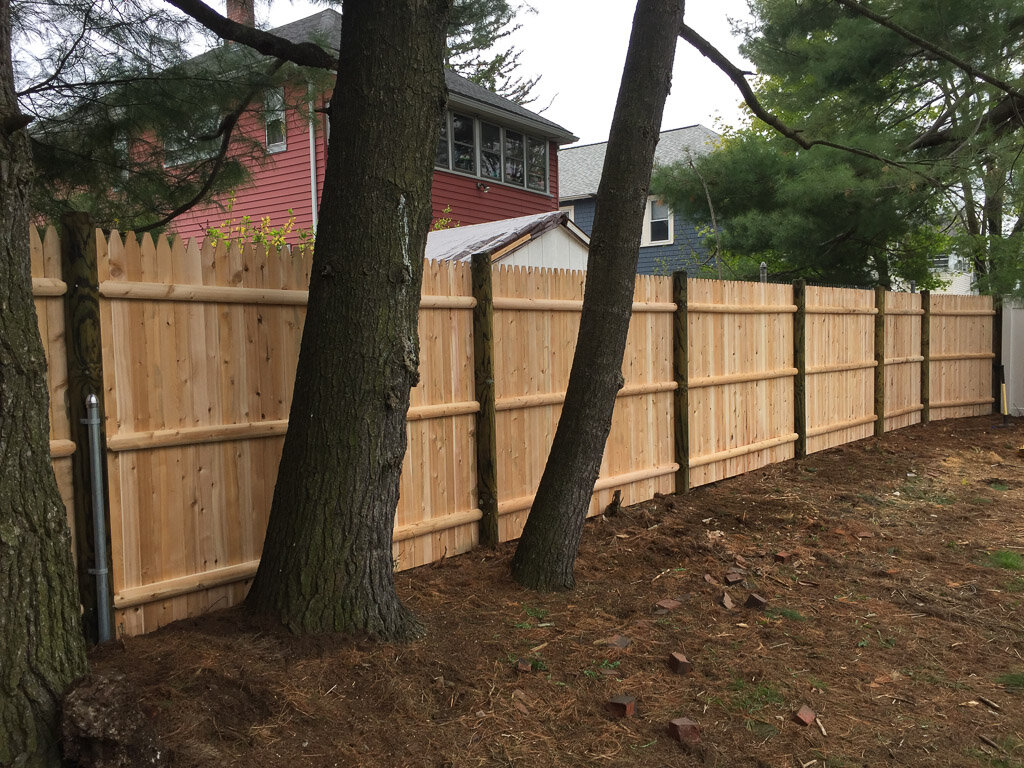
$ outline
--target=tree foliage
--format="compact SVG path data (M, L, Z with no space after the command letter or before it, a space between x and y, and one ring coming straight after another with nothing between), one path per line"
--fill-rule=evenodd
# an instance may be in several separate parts
M518 74L521 51L508 44L508 38L521 26L516 20L518 14L534 12L529 6L512 4L507 0L459 0L453 4L449 24L445 55L445 65L462 76L517 103L524 104L532 101L531 93L541 76L525 77Z
M754 21L744 29L743 54L757 66L756 95L761 104L804 137L851 147L860 155L827 146L802 148L757 121L725 140L722 149L698 161L696 169L706 182L721 225L724 247L732 253L765 258L774 272L856 284L898 277L927 285L929 258L954 250L970 258L983 286L1010 286L1020 278L1021 191L1016 172L1021 148L1021 77L1024 15L1013 0L983 0L968 5L950 0L879 0L868 7L853 0L812 0L797 4L783 0L756 0L750 4ZM701 183L690 169L674 168L657 172L653 187L683 212L705 223L711 217Z

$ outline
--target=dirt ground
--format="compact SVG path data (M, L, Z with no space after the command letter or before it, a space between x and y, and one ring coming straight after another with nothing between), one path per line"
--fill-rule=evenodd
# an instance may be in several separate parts
M418 766L440 768L470 766L815 766L1024 766L1024 451L1024 425L998 430L996 416L911 427L697 489L689 495L659 499L589 521L578 562L575 592L535 594L511 584L506 570L514 545L474 553L398 575L399 592L428 628L425 640L406 645L382 645L333 637L297 638L256 625L237 610L220 612L92 653L94 671L122 673L141 690L138 704L179 766ZM669 736L668 722L685 717L699 724L700 744L687 746ZM635 697L635 716L618 717L605 704L616 695ZM671 652L685 653L693 671L677 675L667 663ZM793 714L805 705L818 716L810 725L797 724ZM744 607L751 592L765 598L763 608Z

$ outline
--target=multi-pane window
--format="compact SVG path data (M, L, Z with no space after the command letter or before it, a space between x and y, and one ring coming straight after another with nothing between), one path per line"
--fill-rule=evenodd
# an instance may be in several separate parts
M548 141L496 124L449 112L443 119L435 159L435 166L475 175L481 178L542 192L547 192L548 156Z
M644 219L644 227L641 245L646 246L673 243L673 214L667 205L653 196L648 201Z
M475 127L473 118L459 115L452 114L452 167L456 170L476 174L476 152Z
M267 94L264 111L266 144L268 151L275 152L286 149L286 117L284 95L283 89L275 89Z

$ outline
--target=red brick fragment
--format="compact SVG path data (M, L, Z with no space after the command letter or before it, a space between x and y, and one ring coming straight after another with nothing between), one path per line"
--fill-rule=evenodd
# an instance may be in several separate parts
M635 715L635 698L624 694L615 696L610 699L606 702L606 708L614 715L621 717L630 718Z
M793 717L794 721L803 726L809 726L816 720L816 713L807 706L803 704L798 711L794 713Z
M656 607L667 612L673 611L679 608L682 604L680 601L669 598L665 598L656 603Z
M735 606L734 602L728 592L723 592L723 593L720 599L722 606L728 610L732 610Z
M781 551L774 554L774 562L786 564L790 562L793 557L793 553L786 551Z
M751 609L762 610L766 607L767 603L765 598L755 593L750 593L745 602L745 607Z
M734 571L730 571L725 574L724 579L727 584L731 585L736 584L743 581L744 575L741 573Z
M678 718L670 721L668 725L669 734L678 741L684 744L695 745L700 742L700 732L698 724L694 721L687 718Z
M735 559L736 565L742 568L748 568L748 561L741 555L736 554Z
M692 673L693 665L682 652L674 652L670 654L668 661L670 668L676 673L682 675Z
M526 673L532 672L533 668L532 662L528 659L524 658L518 658L516 665L516 671L521 674Z

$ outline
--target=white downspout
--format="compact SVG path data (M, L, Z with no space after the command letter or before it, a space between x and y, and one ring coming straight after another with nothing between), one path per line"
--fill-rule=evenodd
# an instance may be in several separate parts
M308 102L309 114L309 153L311 197L312 227L315 233L317 226L318 218L317 162L316 143L316 117L317 113L314 110L314 101L311 95Z

